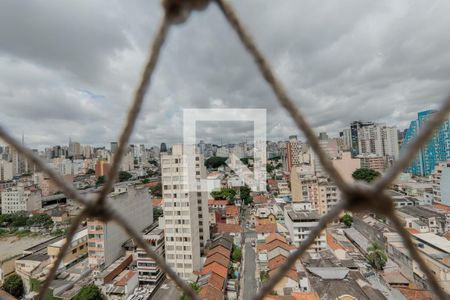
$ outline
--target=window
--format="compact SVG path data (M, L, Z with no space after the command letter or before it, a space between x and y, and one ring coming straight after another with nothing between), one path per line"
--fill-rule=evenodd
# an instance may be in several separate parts
M73 249L72 252L72 254L75 254L77 251L77 249Z

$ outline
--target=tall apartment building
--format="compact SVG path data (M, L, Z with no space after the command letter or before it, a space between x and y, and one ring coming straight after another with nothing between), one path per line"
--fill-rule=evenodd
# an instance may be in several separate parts
M352 152L352 156L355 156L359 154L359 148L360 150L359 144L358 133L360 129L365 127L368 126L374 125L374 123L373 122L353 121L350 125L351 141L352 145L351 148Z
M386 168L386 162L385 157L374 154L361 154L356 157L359 158L361 162L361 168L364 168L373 169L379 172L383 172Z
M397 128L394 126L387 126L383 124L374 124L361 127L358 131L358 155L369 154L373 154L387 158L386 161L393 161L399 159L398 137Z
M7 181L12 179L13 177L13 163L6 160L0 159L0 181Z
M289 172L293 169L292 168L300 165L302 161L302 147L301 142L296 138L298 137L294 135L289 137L289 141L287 142L286 147L283 152L283 166L285 171Z
M192 272L200 270L201 266L200 256L209 238L209 217L207 199L206 184L203 188L201 181L206 179L206 170L203 155L195 152L195 146L184 149L184 145L173 145L171 152L161 152L161 161L162 189L164 203L164 226L166 241L166 259L169 265L185 280L195 280L195 276Z
M313 228L317 226L320 219L320 216L317 211L312 209L311 203L307 202L300 202L294 203L285 207L284 214L285 224L289 232L290 239L294 245L298 247L308 236ZM326 249L327 247L325 234L326 233L322 232L315 240L312 246L308 248L307 252L318 252Z
M431 175L433 191L433 202L444 203L442 204L450 205L450 159L445 162L441 162L437 164L432 174Z
M96 219L88 220L88 255L89 265L96 275L110 265L124 253L123 244L130 238L126 232L118 225L114 222L105 223ZM151 201L151 197L147 188L143 186L137 186L129 183L127 184L119 184L114 187L114 191L107 196L107 203L120 213L132 227L141 232L153 223L153 211Z
M29 185L26 183L19 182L16 187L10 187L1 192L1 202L2 214L8 214L23 211L31 212L42 208L41 192L34 187L36 186Z
M419 176L426 176L430 175L438 163L450 159L450 118L442 124L434 133L432 137L426 144L422 146L416 158L406 170L406 171ZM412 142L419 132L426 124L429 118L431 118L436 111L434 110L426 110L418 113L418 119L411 121L410 125L405 134L401 149L403 150Z
M164 274L159 267L152 258L148 257L147 253L142 248L138 247L136 250L137 254L137 263L138 277L140 284L154 286L158 286L163 279L164 278ZM143 238L149 245L154 252L160 256L164 258L165 252L164 231L156 226L152 226L148 231L144 232Z
M340 194L336 185L326 177L307 174L302 174L298 167L295 171L291 172L291 192L293 203L302 203L306 202L310 203L312 208L322 215L326 214L340 199Z
M343 150L348 151L352 149L352 140L351 129L349 128L345 128L347 129L343 129L343 130L340 134L341 139L342 137L343 145Z

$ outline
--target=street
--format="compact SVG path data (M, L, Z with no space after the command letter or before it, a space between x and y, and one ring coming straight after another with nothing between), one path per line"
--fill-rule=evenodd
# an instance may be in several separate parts
M247 229L245 226L246 220L249 220L249 209L246 209L243 217L241 220L243 236L243 274L241 274L243 281L241 288L242 299L251 299L256 293L257 286L256 281L255 275L256 269L256 255L254 247L252 245L252 241L256 241L256 232L252 229Z

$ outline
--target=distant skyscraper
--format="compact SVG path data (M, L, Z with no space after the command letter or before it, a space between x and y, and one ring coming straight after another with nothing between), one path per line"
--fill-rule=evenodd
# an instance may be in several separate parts
M354 121L350 124L351 138L352 145L351 147L352 151L352 155L355 156L359 154L359 146L358 133L360 129L366 126L374 125L374 123L372 122Z
M450 119L448 119L437 129L432 137L428 142L428 143L421 147L419 154L406 171L418 175L427 176L431 174L435 167L439 162L443 162L450 158ZM418 113L418 119L411 121L410 125L406 132L402 145L402 151L409 145L419 132L425 125L428 119L431 118L436 111L434 110L426 110Z
M117 152L118 146L118 142L111 142L110 145L111 150L111 154L115 154Z
M163 152L167 152L167 147L165 143L161 143L160 150L161 154Z
M329 138L327 133L325 132L320 132L318 137L320 141L321 140L328 140L328 138Z

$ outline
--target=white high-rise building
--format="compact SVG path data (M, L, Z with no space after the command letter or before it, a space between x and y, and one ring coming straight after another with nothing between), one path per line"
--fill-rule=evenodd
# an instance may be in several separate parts
M31 212L42 208L41 192L33 186L29 186L25 183L18 183L17 187L11 187L6 189L1 192L1 202L2 214L8 214L23 211Z
M395 126L384 126L383 129L382 133L383 139L384 155L392 158L396 160L398 160L399 156L399 151L398 134L397 127Z
M384 124L374 124L362 127L358 129L358 154L373 154L384 157L388 160L397 160L399 156L398 138L397 129L395 126L387 126Z
M345 128L347 129L343 129L342 133L343 145L344 150L350 150L352 146L352 142L351 129L349 128Z
M161 153L161 162L162 190L164 202L164 226L166 241L165 257L168 263L177 273L182 278L186 280L194 280L197 278L192 272L200 270L201 266L200 256L209 237L209 215L208 211L206 186L201 189L201 180L206 179L206 170L203 155L191 152L196 148L183 149L183 145L173 145L171 152Z

